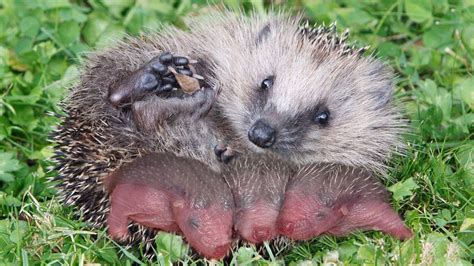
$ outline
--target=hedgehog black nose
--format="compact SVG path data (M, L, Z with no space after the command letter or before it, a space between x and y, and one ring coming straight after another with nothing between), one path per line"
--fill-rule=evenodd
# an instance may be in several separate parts
M259 120L249 129L248 134L248 139L256 145L262 148L267 148L271 147L274 143L276 138L276 133L275 129L274 129L261 120Z

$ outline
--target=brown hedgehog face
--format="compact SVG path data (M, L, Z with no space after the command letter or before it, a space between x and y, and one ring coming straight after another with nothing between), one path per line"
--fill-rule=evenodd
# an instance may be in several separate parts
M383 64L372 58L362 58L354 50L352 54L342 54L340 47L315 43L300 34L296 25L275 22L261 27L261 32L245 33L258 37L252 38L248 37L246 42L236 40L229 48L233 52L222 56L216 75L219 79L219 83L225 84L219 97L219 105L237 133L239 139L251 150L258 153L273 153L293 160L298 163L325 162L344 162L349 165L359 165L378 167L389 155L395 146L399 145L398 134L402 131L398 113L391 103L393 84L391 74Z

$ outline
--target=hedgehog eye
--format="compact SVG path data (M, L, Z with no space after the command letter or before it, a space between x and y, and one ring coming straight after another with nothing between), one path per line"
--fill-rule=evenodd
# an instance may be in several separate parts
M320 124L325 125L328 123L330 115L330 112L327 110L323 110L325 111L318 112L318 114L316 116L315 122Z
M315 216L316 220L321 220L326 218L327 214L327 213L320 211L316 213Z
M262 81L261 85L260 86L261 89L266 91L266 90L270 89L273 85L274 76L270 76L268 77Z

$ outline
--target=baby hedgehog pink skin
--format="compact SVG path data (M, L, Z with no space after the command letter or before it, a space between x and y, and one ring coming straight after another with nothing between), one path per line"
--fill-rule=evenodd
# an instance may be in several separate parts
M310 239L325 233L339 236L348 234L357 230L378 230L400 239L406 239L411 237L412 233L391 206L388 192L381 182L366 170L331 164L317 164L303 167L289 181L285 194L285 200L278 219L278 225L279 233L292 239L303 240Z
M283 203L286 184L292 173L292 171L288 164L273 157L263 156L243 155L234 159L226 167L223 173L225 179L229 185L234 196L234 200L236 205L234 227L239 236L245 240L252 243L261 243L265 241L273 239L278 236L277 224L276 223L281 206Z
M105 179L106 186L111 196L111 210L108 217L108 229L111 236L117 239L126 239L128 235L128 221L133 221L148 227L165 231L182 233L191 246L205 257L220 259L228 253L231 247L234 204L230 189L221 177L201 162L187 158L178 157L168 153L151 153L137 159L131 163L124 165Z

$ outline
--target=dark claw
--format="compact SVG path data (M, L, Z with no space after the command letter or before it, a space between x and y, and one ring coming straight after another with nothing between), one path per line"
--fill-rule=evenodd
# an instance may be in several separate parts
M176 56L177 57L173 57L174 64L177 66L182 66L187 65L189 64L189 60L188 59L184 57Z
M175 85L177 82L175 78L173 77L164 77L162 78L163 84L168 84Z
M171 53L169 52L166 52L162 53L159 57L159 61L162 63L167 65L171 63L173 59L173 57Z
M152 70L162 75L163 75L167 74L168 70L168 67L159 62L156 62L151 65Z
M141 83L138 85L146 91L151 91L155 89L156 87L160 85L160 81L152 74L148 73L146 73L141 76L139 82Z
M170 72L168 72L163 76L166 77L173 78L174 80L175 77L173 73L169 71Z
M164 84L164 85L160 87L159 92L164 92L169 91L173 89L173 86L170 84Z
M219 161L220 161L220 156L221 158L222 153L224 153L226 149L226 146L222 143L217 144L214 148L214 152L216 156L217 156Z
M220 143L216 145L214 149L214 153L215 153L219 162L228 163L234 156L234 154L231 148L227 146L226 146L222 143Z
M221 160L219 161L222 161L224 163L228 163L233 157L234 159L234 154L230 149L226 149L226 151L225 152L221 154Z
M185 75L190 76L194 75L193 74L193 72L189 70L185 69L179 69L178 72Z

